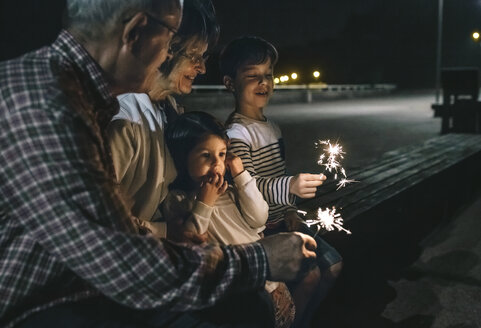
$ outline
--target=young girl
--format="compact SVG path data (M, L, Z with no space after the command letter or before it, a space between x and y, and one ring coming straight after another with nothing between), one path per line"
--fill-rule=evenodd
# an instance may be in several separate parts
M209 242L224 244L239 244L253 242L260 239L268 216L268 206L257 188L255 180L243 167L241 159L233 155L227 154L228 139L223 124L207 113L199 112L191 112L180 116L167 128L167 143L178 172L177 178L169 187L170 191L163 205L164 216L168 222L182 221L184 230L198 234L206 234ZM273 301L277 327L289 327L293 320L295 312L292 299L285 285L281 283L268 281L265 286ZM229 171L233 184L229 185L225 177L226 171Z

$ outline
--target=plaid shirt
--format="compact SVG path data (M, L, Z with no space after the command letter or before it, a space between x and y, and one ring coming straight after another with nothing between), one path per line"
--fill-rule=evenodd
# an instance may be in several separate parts
M178 245L139 235L117 191L108 147L104 142L103 129L118 109L118 103L110 93L99 66L68 32L63 30L53 45L0 64L0 326L12 325L33 312L58 304L102 294L126 306L141 309L161 308L174 311L194 310L212 305L228 292L263 286L267 273L267 260L262 246L257 243L239 246L219 247L214 245L194 246Z

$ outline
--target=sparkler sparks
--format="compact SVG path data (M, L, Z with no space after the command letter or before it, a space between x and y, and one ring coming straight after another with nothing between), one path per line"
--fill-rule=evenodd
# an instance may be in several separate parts
M336 190L338 190L346 186L346 184L357 182L356 180L343 178L344 179L342 179L338 182L336 186L337 186Z
M350 183L359 182L352 179L348 179L345 169L341 165L340 161L344 158L345 153L340 145L336 143L331 143L330 140L320 140L315 143L316 147L322 149L322 151L317 162L319 166L324 166L324 170L322 173L326 172L326 171L333 174L334 180L338 181L336 185L338 190ZM351 234L351 231L344 228L343 225L343 220L340 213L336 212L334 205L331 209L327 208L326 209L318 208L316 219L306 219L305 224L309 227L314 225L317 227L317 231L315 235L322 229L329 231L336 229L339 231L343 231L347 234ZM298 210L300 214L305 215L308 213L304 211Z
M331 209L327 208L325 209L319 208L317 214L317 219L309 219L304 222L309 227L313 225L317 225L317 230L316 235L320 230L321 228L327 231L332 231L335 229L346 232L347 234L351 234L351 231L344 228L343 225L343 220L340 213L336 213L336 208L332 207ZM302 211L298 211L303 214L307 212Z
M319 156L318 165L324 166L326 171L332 172L333 170L337 173L339 168L339 170L343 169L341 166L338 158L343 159L343 154L345 154L342 149L342 147L338 144L333 144L328 140L319 140L315 145L319 148L325 146L323 149L324 153Z
M338 180L341 176L341 178L337 184L337 190L344 187L349 183L358 182L357 180L348 179L345 169L340 165L340 160L344 158L345 153L342 146L336 143L334 144L329 141L331 140L319 140L315 144L317 148L322 148L323 153L320 155L317 164L325 167L324 172L327 171L334 174L334 180Z

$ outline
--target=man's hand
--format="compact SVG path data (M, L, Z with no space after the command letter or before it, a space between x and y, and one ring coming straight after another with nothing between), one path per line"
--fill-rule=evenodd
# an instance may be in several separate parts
M307 264L313 260L316 256L315 250L317 245L314 239L307 235L297 232L292 233L281 233L258 240L263 246L267 256L270 273L269 280L276 281L290 281L298 278L307 271Z
M311 198L315 197L316 191L319 186L326 180L326 176L322 174L316 174L302 173L293 177L290 182L289 189L290 193L295 195L301 198Z
M215 174L215 175L207 178L202 184L197 199L201 201L207 205L212 207L215 203L215 202L219 197L221 195L225 192L228 186L227 181L224 181L224 177L219 174Z
M299 231L300 225L302 225L304 221L295 211L287 211L284 218L286 224L287 230L293 232L295 231Z
M225 164L228 170L230 171L232 178L234 178L244 171L244 167L241 159L232 153L228 152L226 157Z

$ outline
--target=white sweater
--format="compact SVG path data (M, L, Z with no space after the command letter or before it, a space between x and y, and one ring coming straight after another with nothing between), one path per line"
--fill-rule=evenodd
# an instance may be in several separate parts
M219 197L213 207L209 206L202 202L197 200L192 196L178 190L171 191L163 203L164 215L167 220L171 219L186 218L185 226L187 230L202 234L207 232L209 241L225 245L234 244L241 244L254 242L260 239L259 233L264 230L266 221L268 216L268 206L256 186L255 180L246 170L234 178L234 186L229 187L225 193Z

